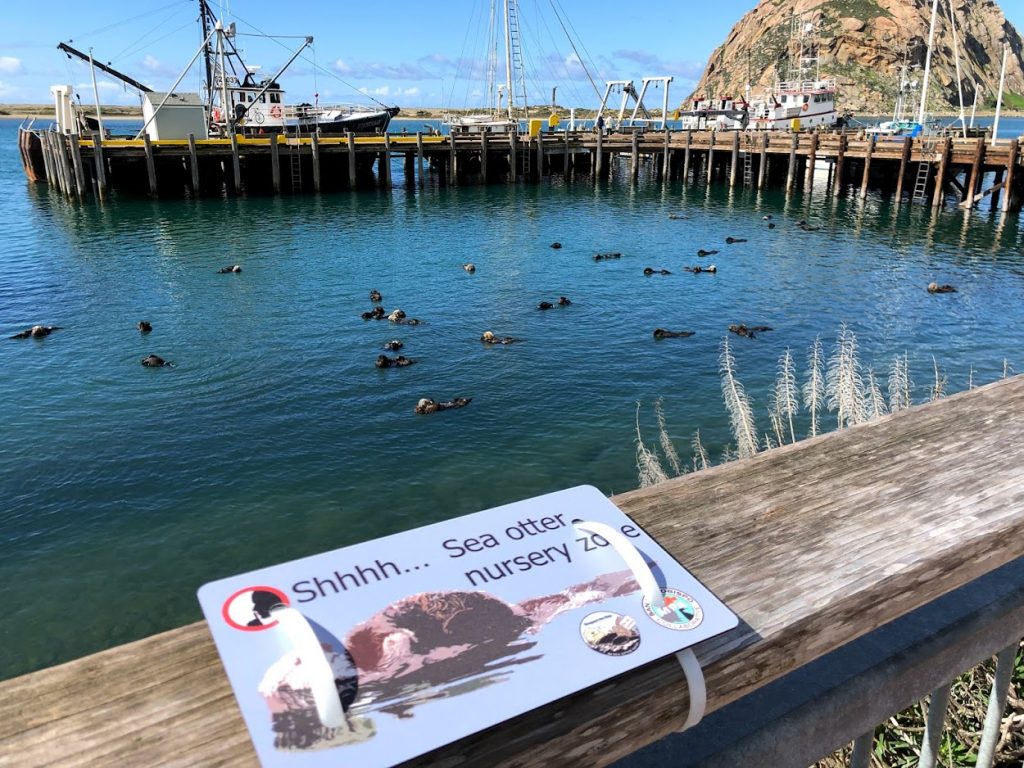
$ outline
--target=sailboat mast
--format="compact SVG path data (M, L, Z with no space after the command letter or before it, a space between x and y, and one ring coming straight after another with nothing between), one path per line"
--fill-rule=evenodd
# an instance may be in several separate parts
M209 11L205 0L199 0L201 31L204 47L203 53L204 57L206 87L208 96L212 105L213 89L213 68L211 60L211 52L209 44L210 35L209 20Z
M504 11L506 66L507 108L508 119L513 120L514 104L514 94L512 86L512 52L510 18L509 5L510 0L503 0L504 6Z
M922 87L918 121L919 124L924 125L927 95L934 38L937 15L938 4L938 0L933 0L930 25Z
M491 0L487 41L487 81L486 90L488 111L496 114L500 107L496 93L497 59L497 39L498 33L496 25L496 0Z
M225 128L225 135L229 134L232 130L233 114L232 106L228 98L228 94L227 79L225 65L225 33L222 23L218 20L215 27L217 34L217 50L219 61L221 93L223 117Z

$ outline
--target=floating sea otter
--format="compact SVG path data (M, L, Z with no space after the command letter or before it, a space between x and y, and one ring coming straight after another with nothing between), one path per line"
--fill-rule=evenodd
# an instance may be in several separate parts
M510 336L502 337L497 336L489 330L484 332L480 338L481 341L487 344L494 344L505 345L514 343L518 340Z
M720 251L716 250L708 250L700 249L696 252L698 257L704 257L717 254Z
M709 273L713 274L717 272L717 268L715 265L711 265L704 267L698 265L691 267L684 267L684 271L686 271L695 274L705 273Z
M762 216L762 221L770 221L773 217L773 215L769 214Z
M393 323L400 324L419 325L421 321L414 318L407 318L406 313L400 309L396 309L387 316L388 320Z
M382 302L382 296L380 292L374 289L369 292L369 297L372 302Z
M382 306L378 306L370 310L361 314L361 318L365 320L375 319L379 320L385 318L385 311Z
M463 269L468 273L473 273L477 270L473 263L467 263L463 265Z
M769 229L775 229L776 227L777 226L773 223L769 223L768 226Z
M927 287L928 293L948 293L957 292L956 288L948 284L940 285L932 281Z
M384 354L376 356L375 367L379 368L404 367L415 364L416 361L400 355L395 358L390 358Z
M683 220L689 217L684 215L673 213L668 215L669 220Z
M594 255L593 260L597 261L617 259L621 258L622 253L616 252L602 252Z
M28 329L19 333L12 335L10 339L35 338L44 338L56 330L61 330L60 326L49 326L35 325Z
M141 360L141 365L145 367L173 367L173 363L166 361L162 358L154 354L151 354Z
M152 331L152 326L150 322L144 320L137 323L137 329L142 333L148 333Z
M797 227L805 231L817 231L821 228L810 224L806 220L802 220L797 223Z
M645 267L642 274L649 276L655 274L665 275L669 275L672 273L666 269L656 269L649 267Z
M236 264L230 266L224 267L218 270L218 274L235 273L240 273L242 270L241 266Z
M438 402L428 398L420 399L415 407L414 412L418 414L428 414L443 410L453 409L465 407L471 402L472 398L456 397L449 401L444 401Z
M729 331L741 336L749 338L755 338L755 332L764 332L774 330L770 327L766 326L754 326L748 327L742 324L737 325L733 324L728 327Z
M747 239L730 237L725 238L725 241L727 244L744 243L749 241Z
M559 249L563 248L561 243L556 241L550 245L550 248L555 249Z
M557 306L568 306L572 304L571 300L564 296L560 296L557 302ZM547 310L552 308L556 305L546 301L543 301L538 304L538 309L543 310Z
M688 331L672 331L660 328L658 328L653 331L653 335L655 339L671 338L686 338L692 336L696 332Z
M404 343L401 341L396 339L384 343L383 348L388 351L396 351L404 347Z

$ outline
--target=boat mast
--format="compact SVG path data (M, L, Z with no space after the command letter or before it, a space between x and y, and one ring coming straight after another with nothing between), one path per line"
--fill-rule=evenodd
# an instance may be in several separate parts
M923 77L922 88L919 111L918 121L923 127L925 120L925 113L933 44L937 16L938 0L933 0L924 72Z
M487 83L486 87L488 111L495 115L500 109L500 100L496 92L497 85L496 81L497 71L497 37L498 33L496 25L496 0L491 0L487 42Z
M508 119L513 121L514 97L512 86L512 53L511 34L509 6L510 0L503 0L504 4L504 17L506 64L507 111Z
M101 107L92 53L92 49L90 46L89 55L90 69L96 107L98 127L101 137L104 131Z
M954 10L952 0L948 1L948 9L953 40L953 48L955 63L957 82L959 109L959 116L963 138L967 138L965 110L963 96L962 78L958 51L957 30Z
M152 92L153 89L122 73L110 66L99 62L92 62L95 67L111 75L134 88L144 93ZM90 56L64 43L59 43L57 48L70 56L72 55L84 61L88 62L91 60Z
M209 9L205 0L199 0L201 31L204 42L204 54L205 76L207 94L211 104L213 96L213 68L211 60L212 56L209 44L210 35L210 31Z
M233 110L228 98L227 76L225 66L225 45L224 41L225 31L219 19L214 27L217 34L217 53L219 61L221 93L223 117L225 128L225 135L229 135L232 131L233 115Z
M1008 44L1004 40L1001 71L997 96L997 102L992 135L992 144L995 145L998 139L998 133L1003 97L1007 59L1009 48Z

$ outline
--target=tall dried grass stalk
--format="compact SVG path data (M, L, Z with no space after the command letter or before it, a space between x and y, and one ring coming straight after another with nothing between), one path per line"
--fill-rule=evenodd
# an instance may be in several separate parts
M700 436L700 431L698 428L691 442L691 448L693 452L692 462L695 471L708 469L710 465L710 461L707 453L702 443Z
M788 347L779 359L777 376L771 398L770 412L772 416L772 423L775 430L778 444L786 443L785 428L788 424L789 442L796 442L793 420L794 416L799 410L799 397L796 381L795 368L791 351Z
M811 419L810 437L817 435L819 430L819 414L825 393L825 388L823 368L823 359L820 335L814 341L808 353L808 367L807 380L802 387L803 403L810 413Z
M947 381L947 377L939 369L935 356L933 355L934 380L930 390L929 401L934 401L945 396L945 388Z
M911 395L914 385L910 378L906 351L902 358L898 356L894 357L890 370L888 381L889 406L891 413L907 408L912 404Z
M758 441L756 431L756 425L751 406L744 389L735 374L735 362L729 347L728 339L723 339L721 347L720 361L721 381L723 396L728 413L733 434L736 440L738 457L743 458L752 456L758 452Z
M867 403L868 419L874 419L885 415L888 411L885 399L882 394L878 383L872 368L869 367L867 373Z
M683 474L684 470L681 468L679 458L667 430L663 407L663 401L660 397L655 401L654 408L659 431L659 443L666 460L669 464L675 476Z
M640 403L637 401L636 424L636 463L639 480L639 484L641 488L649 487L669 479L655 453L647 448L643 441L639 425L639 417Z
M836 411L838 429L867 421L867 414L865 389L858 358L856 336L844 321L840 326L835 349L829 361L829 365L826 375L826 392L829 410Z

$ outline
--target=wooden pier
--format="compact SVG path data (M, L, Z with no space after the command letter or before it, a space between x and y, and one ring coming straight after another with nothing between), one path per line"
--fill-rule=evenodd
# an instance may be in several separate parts
M1024 484L1021 480L1024 420L1010 417L1024 409L1024 376L1018 376L837 432L810 439L612 498L740 616L740 627L696 647L707 681L709 713L736 701L887 625L1007 564L1024 562ZM0 683L0 765L257 765L254 752L205 623L197 623L62 665ZM689 702L679 664L670 657L476 734L411 763L440 766L602 766L675 731L683 723ZM1013 608L961 601L945 612L952 641L965 626L985 626L997 644L1016 643L1024 629L1024 582L1017 576ZM839 695L858 717L880 698L879 684L845 687ZM826 719L818 731L838 741L848 720L828 716L813 698L805 704ZM918 683L932 686L931 674L947 675L935 657L920 658ZM893 668L879 662L873 681L893 678ZM797 764L796 747L785 746L788 763L767 760L772 765ZM901 677L897 693L903 698L909 690ZM929 628L922 641L941 639Z
M466 136L411 135L308 137L273 135L224 139L163 141L116 139L36 132L40 146L33 150L22 145L22 158L29 178L49 182L68 196L83 199L92 194L101 198L113 192L173 197L233 194L291 194L392 186L392 162L403 162L405 184L411 187L533 182L549 174L585 174L592 179L608 178L617 159L628 162L628 176L635 181L643 168L658 179L691 183L722 183L731 186L801 188L809 186L817 171L826 168L828 193L866 195L869 189L893 195L899 200L940 207L950 196L966 208L991 195L994 208L1017 212L1024 201L1024 159L1017 139L883 137L861 133L662 131L609 134L560 131L531 135L513 133Z

